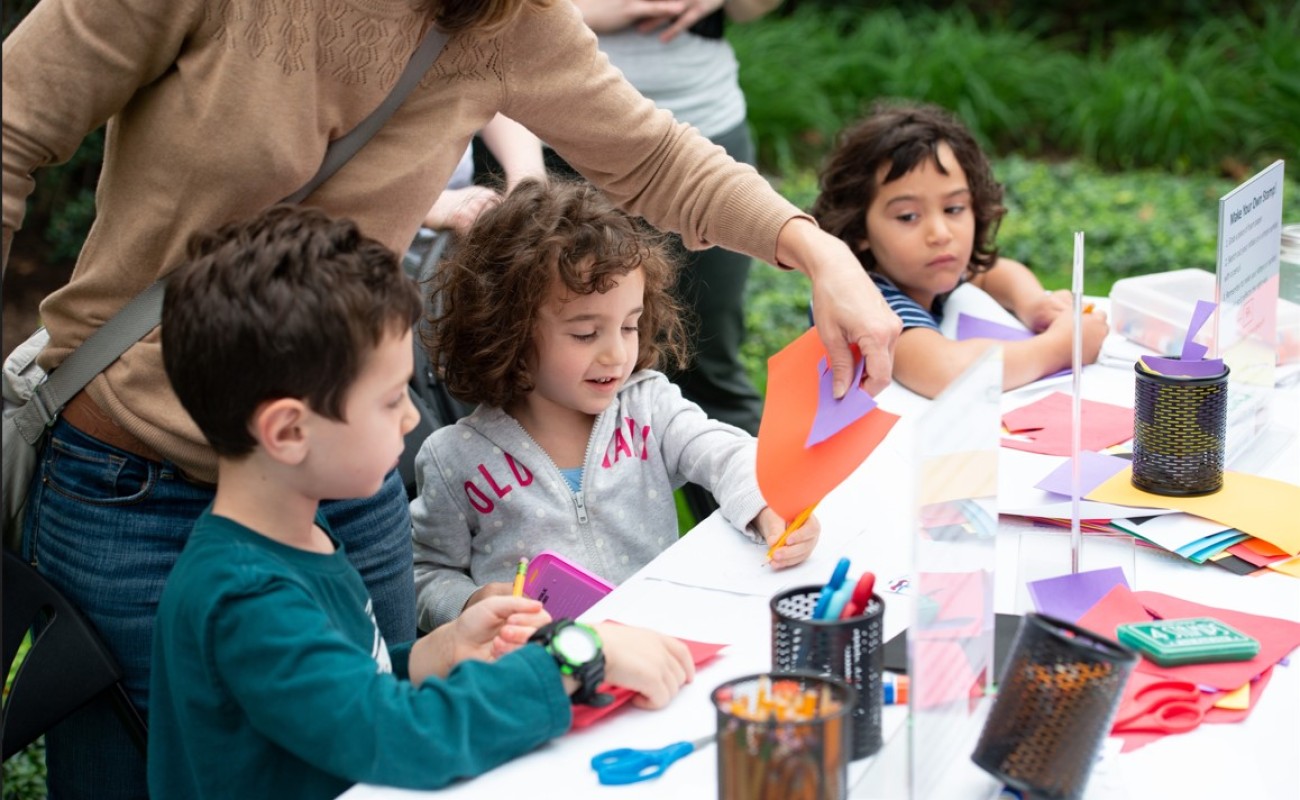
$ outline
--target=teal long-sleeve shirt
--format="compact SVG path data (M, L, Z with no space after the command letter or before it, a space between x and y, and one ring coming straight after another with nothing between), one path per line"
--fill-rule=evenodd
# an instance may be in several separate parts
M411 788L433 788L486 771L568 730L572 713L554 660L538 646L527 646L492 663L462 662L444 679L431 678L416 686L406 679L410 644L395 646L390 653L376 627L366 587L336 541L336 552L325 556L281 545L227 519L207 513L199 520L163 591L154 637L149 718L149 784L153 798L335 797L357 781Z

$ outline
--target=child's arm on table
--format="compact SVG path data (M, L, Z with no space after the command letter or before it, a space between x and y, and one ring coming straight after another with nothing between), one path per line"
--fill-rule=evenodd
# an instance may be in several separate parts
M421 638L412 646L408 668L411 681L416 684L431 676L445 677L456 664L468 659L489 660L524 645L537 628L550 621L540 602L526 598L494 597L473 605L454 621ZM633 703L644 708L661 708L694 676L694 665L689 651L680 640L645 629L609 623L593 626L600 635L606 659L605 677L608 682L638 692ZM576 679L561 675L567 693L572 694L577 688Z
M918 327L909 329L900 337L896 353L894 378L909 389L931 399L945 388L991 345L1003 345L1003 390L1009 390L1022 386L1071 365L1072 321L1070 315L1060 315L1043 332L1025 340L1004 342L983 338L956 341L948 339L935 330ZM1105 314L1100 313L1083 314L1083 364L1094 363L1109 329Z
M492 660L525 644L536 629L550 622L550 617L537 599L507 597L494 597L474 604L454 620L419 639L412 645L408 669L410 680L417 685L430 676L445 677L457 663L467 660Z
M782 545L773 552L771 563L772 569L781 569L794 566L804 561L810 556L818 541L820 533L820 524L815 515L810 515L803 525L791 532ZM765 507L758 515L751 524L763 537L769 549L775 545L785 531L787 523L769 508Z
M999 258L990 270L973 276L970 282L987 293L1019 319L1025 326L1035 333L1041 333L1059 316L1070 311L1070 292L1063 290L1049 293L1045 291L1037 277L1027 266L1006 258Z

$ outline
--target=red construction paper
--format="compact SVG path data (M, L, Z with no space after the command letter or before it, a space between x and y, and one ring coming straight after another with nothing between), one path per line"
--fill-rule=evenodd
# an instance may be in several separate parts
M1067 456L1071 454L1071 397L1058 391L1041 399L1003 415L1002 422L1010 433L1025 437L1028 441L1002 438L1003 447L1050 455ZM1085 399L1081 405L1081 449L1092 451L1099 451L1133 438L1133 409Z
M1256 549L1248 546L1247 542L1243 541L1227 548L1226 552L1257 567L1264 567L1271 563L1288 559L1290 556L1284 553L1272 554L1267 555L1259 553Z
M782 519L791 520L807 508L819 502L867 458L898 420L898 416L876 408L824 441L811 447L804 447L817 412L820 378L818 364L827 354L813 327L769 359L767 395L759 431L757 453L757 479L762 494L768 504Z
M580 730L607 716L633 699L637 695L633 690L604 683L601 687L600 691L613 695L614 701L602 707L582 706L575 706L573 710L571 730ZM679 639L687 646L697 669L715 658L725 644L703 643L685 639Z
M1164 619L1173 619L1206 616L1216 619L1259 641L1261 649L1255 658L1245 661L1197 664L1174 667L1160 667L1144 659L1139 664L1137 669L1148 673L1161 672L1177 678L1230 691L1243 685L1272 666L1300 646L1300 623L1274 617L1258 615L1209 606L1155 592L1135 592L1136 599L1155 616Z

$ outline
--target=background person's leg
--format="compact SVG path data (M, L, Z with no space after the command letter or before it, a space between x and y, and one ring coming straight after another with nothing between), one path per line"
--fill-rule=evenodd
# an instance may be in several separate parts
M53 427L31 487L24 533L25 552L36 561L39 570L91 620L123 668L125 689L142 715L147 715L152 634L157 605L166 579L196 519L212 500L213 488L189 482L170 464L153 462L104 444L60 420ZM109 704L100 702L70 717L45 735L50 797L57 799L147 797L145 761Z
M416 635L416 607L410 513L405 489L399 474L395 469L387 477L378 493L368 499L335 501L322 504L322 510L345 549L350 561L360 572L374 602L374 608L380 631L389 645L412 641Z

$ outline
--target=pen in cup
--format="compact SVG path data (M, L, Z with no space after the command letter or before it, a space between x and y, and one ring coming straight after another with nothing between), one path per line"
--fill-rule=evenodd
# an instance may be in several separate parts
M527 557L521 557L518 563L512 589L512 596L517 597L522 597L524 588L525 579L528 563Z

